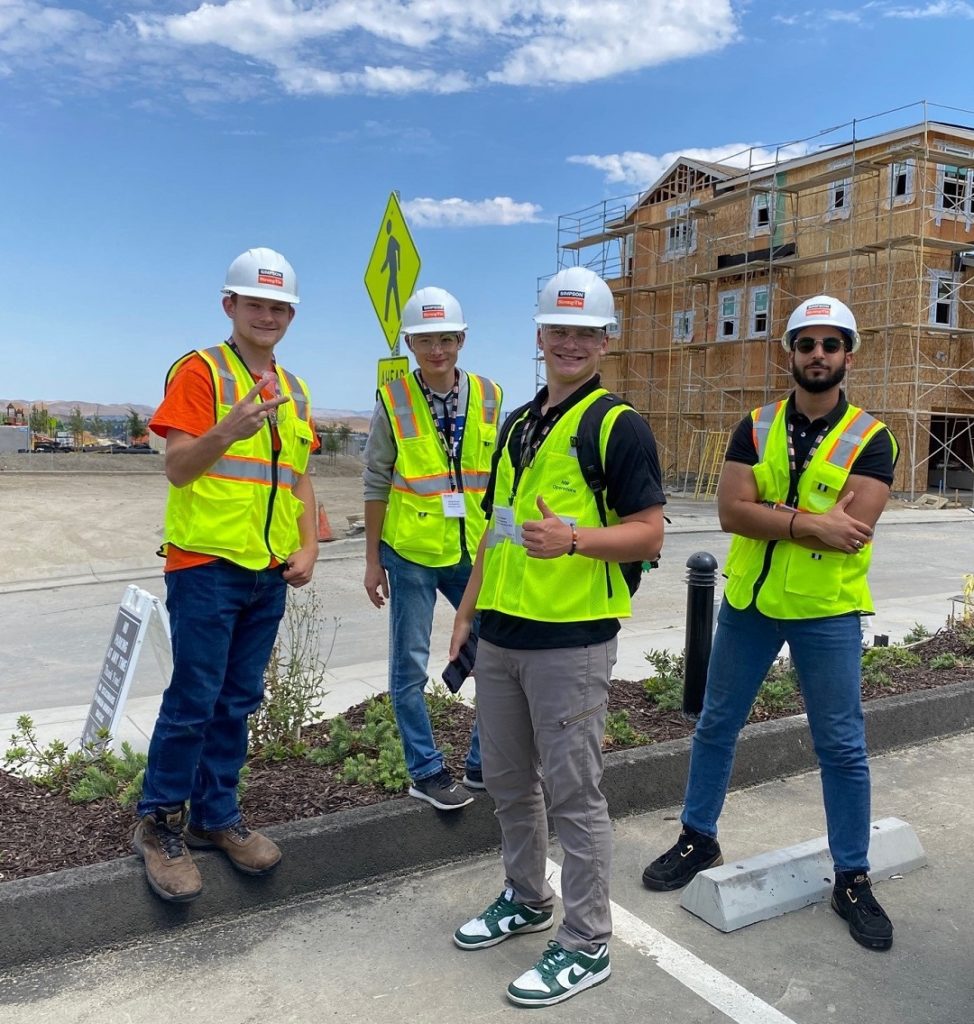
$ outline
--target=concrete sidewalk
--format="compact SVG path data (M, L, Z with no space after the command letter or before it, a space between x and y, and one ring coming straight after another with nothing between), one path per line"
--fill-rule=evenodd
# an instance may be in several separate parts
M496 897L502 883L497 852L437 865L456 830L451 820L415 809L425 828L426 865L330 893L312 893L257 910L261 880L243 880L211 854L201 861L206 887L194 924L179 926L160 908L139 942L122 941L131 910L122 878L87 901L82 890L60 921L72 929L83 916L101 917L118 948L68 957L0 973L0 1019L20 1024L165 1023L184 1018L230 1024L315 1024L326 1019L358 1024L491 1024L520 1019L504 997L506 984L537 959L551 933L522 936L481 953L459 952L451 942L452 930ZM850 939L846 925L824 903L723 935L680 908L680 893L649 893L639 882L642 867L675 839L679 806L673 801L656 811L617 818L614 825L612 977L546 1014L563 1022L652 1020L674 1024L857 1024L971 1024L974 993L968 938L974 926L974 891L962 881L974 871L974 797L970 767L974 754L974 736L970 733L873 758L874 818L896 815L911 822L927 852L928 866L902 878L876 879L877 895L895 923L893 950L884 954L864 950ZM823 831L820 782L814 771L730 793L721 823L721 841L727 858L751 855L813 838ZM241 912L220 917L219 897L229 886L241 892ZM331 858L346 859L351 834L338 829L331 836ZM40 912L25 929L58 928ZM397 845L401 834L389 831L384 843ZM4 918L9 928L22 926L20 916Z

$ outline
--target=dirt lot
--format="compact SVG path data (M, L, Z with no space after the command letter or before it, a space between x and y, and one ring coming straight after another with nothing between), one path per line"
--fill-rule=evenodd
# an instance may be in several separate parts
M160 545L167 488L162 455L106 455L90 453L0 455L0 583L158 564L155 553ZM335 536L344 537L348 518L362 513L361 463L354 457L315 456L311 464L317 499L324 504Z

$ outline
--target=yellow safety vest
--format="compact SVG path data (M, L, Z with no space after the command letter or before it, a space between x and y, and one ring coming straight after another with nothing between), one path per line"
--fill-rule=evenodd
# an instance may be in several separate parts
M556 515L581 527L602 526L594 494L583 475L574 445L584 410L608 391L599 387L566 411L544 439L531 465L523 471L513 503L514 540L498 528L497 509L507 506L514 487L515 472L508 445L499 454L494 492L494 510L489 521L482 582L477 607L541 622L572 622L631 616L630 592L618 563L601 561L576 554L550 559L530 558L520 540L520 526L525 522L542 518L536 502L539 494ZM614 422L627 408L622 404L609 410L601 424L600 451L605 466L607 442ZM615 525L621 520L607 507L607 526Z
M490 379L467 373L468 399L459 456L465 515L461 518L448 518L444 512L442 495L452 493L451 478L446 453L426 398L414 372L385 385L378 391L390 421L397 450L388 505L383 524L382 539L404 558L431 568L457 564L464 554L474 557L486 524L481 504L486 489L496 437L502 394L501 388Z
M853 555L837 551L814 551L788 540L766 541L734 535L724 572L727 579L724 594L731 605L738 609L748 608L755 599L757 610L770 617L784 619L814 618L874 610L866 578L873 550L870 543ZM835 505L857 457L884 424L859 408L851 405L822 440L799 479L797 509L822 515ZM752 411L754 445L759 459L753 470L761 502L785 502L789 496L790 476L786 415L787 402L783 400ZM896 443L890 434L896 456Z
M277 365L279 392L293 399L277 408L277 426L282 450L274 452L270 422L252 437L234 442L218 460L197 479L181 487L170 486L165 519L166 541L187 551L212 555L253 570L267 567L272 557L283 562L301 546L297 522L305 506L293 493L294 486L306 470L315 435L308 421L311 406L308 389L304 381ZM166 389L185 360L196 354L209 366L213 379L217 422L255 385L251 372L226 343L181 357L167 373Z

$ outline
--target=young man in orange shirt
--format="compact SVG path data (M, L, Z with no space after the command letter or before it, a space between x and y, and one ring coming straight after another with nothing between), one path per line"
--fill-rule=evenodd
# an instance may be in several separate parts
M149 427L167 440L166 471L170 484L164 540L167 604L172 632L173 671L151 739L134 845L143 858L150 887L164 900L182 902L198 897L203 883L187 847L221 849L236 868L250 875L264 875L278 864L282 853L270 839L245 827L235 793L248 742L248 717L262 702L265 670L285 607L287 585L301 587L310 581L318 554L314 495L306 466L316 444L309 391L303 381L276 363L274 351L294 316L299 299L295 272L283 255L261 247L245 252L229 266L222 305L233 326L226 343L184 355L168 372L165 397Z

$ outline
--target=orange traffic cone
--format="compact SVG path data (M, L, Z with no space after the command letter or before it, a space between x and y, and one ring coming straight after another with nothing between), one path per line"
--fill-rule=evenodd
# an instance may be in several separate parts
M318 502L318 524L317 528L318 540L321 542L333 541L334 537L325 508L323 503Z

